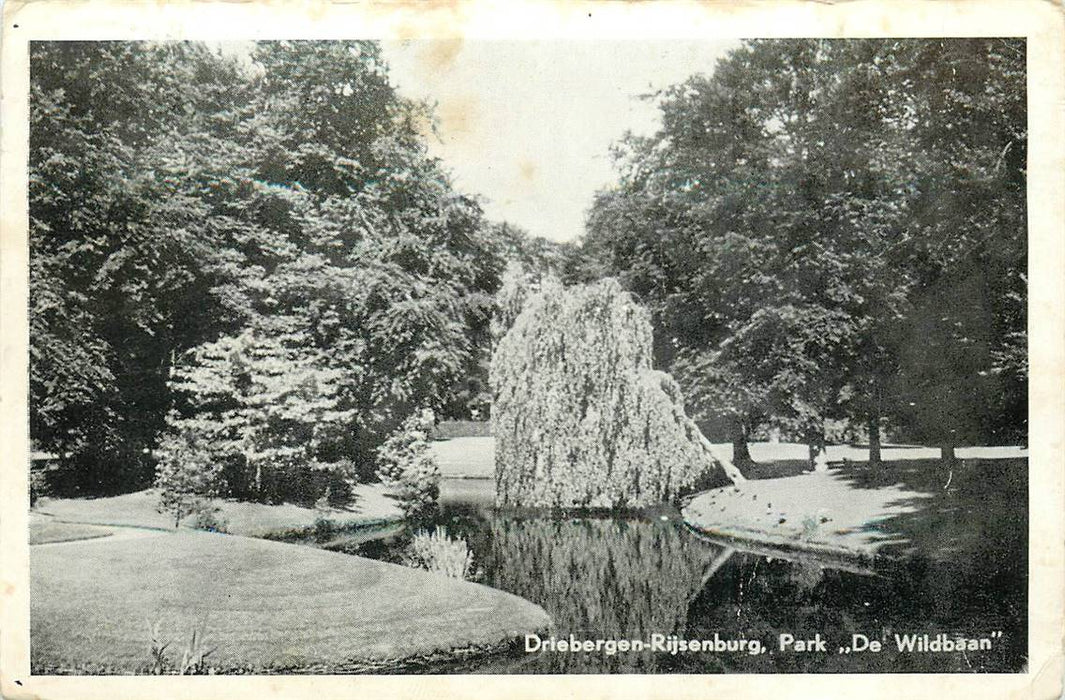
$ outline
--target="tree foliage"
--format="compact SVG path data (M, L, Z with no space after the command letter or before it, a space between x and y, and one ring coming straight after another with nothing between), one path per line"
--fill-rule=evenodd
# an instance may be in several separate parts
M396 487L400 507L409 519L417 519L429 515L435 510L439 493L440 472L429 443L429 437L435 421L432 411L426 409L413 413L384 442L378 449L378 476L385 483Z
M651 326L646 311L636 305L615 280L605 280L592 286L563 288L550 283L530 299L495 351L492 363L493 433L496 439L496 495L498 504L528 507L640 507L667 501L696 486L716 480L727 483L699 430L685 414L678 386L668 375L651 369Z
M262 468L280 479L294 463L347 476L373 476L376 446L417 407L440 408L453 399L453 388L479 359L478 347L487 343L494 294L503 268L500 251L476 201L455 191L440 164L429 155L417 128L429 117L425 107L398 96L376 43L357 42L263 42L226 51L186 42L35 42L31 54L31 431L35 445L61 454L86 488L132 485L119 466L155 447L162 431L206 430L229 470L228 486L233 492L277 499L283 491L264 489Z
M887 415L914 437L941 440L951 433L969 440L1001 440L1024 431L1024 336L1025 190L1024 44L1018 40L751 40L722 59L710 75L696 75L661 94L662 128L650 137L627 136L616 146L619 184L599 193L590 215L584 249L653 309L658 363L674 370L697 416L729 420L742 438L760 424L776 425L791 437L817 441L825 418L877 421Z
M208 436L191 431L178 434L166 434L160 446L161 457L154 484L159 491L159 512L173 514L175 529L186 516L208 510L210 499L219 494L221 481L221 463L214 458Z

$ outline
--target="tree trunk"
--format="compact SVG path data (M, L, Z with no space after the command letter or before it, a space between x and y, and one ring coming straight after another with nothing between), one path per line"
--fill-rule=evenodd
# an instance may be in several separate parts
M710 458L711 462L720 465L728 478L736 485L746 482L746 478L734 462L727 459L722 455L717 453L712 443L701 434L696 427L697 438L704 451Z
M881 466L881 447L879 421L879 416L874 413L869 415L867 424L869 436L869 458L868 460L869 466Z
M814 433L807 439L809 460L809 469L815 471L827 471L827 460L825 457L825 438L823 429L819 432Z
M747 468L754 464L749 451L748 436L746 428L742 420L737 419L732 422L732 438L733 454L732 463L738 467L743 468Z

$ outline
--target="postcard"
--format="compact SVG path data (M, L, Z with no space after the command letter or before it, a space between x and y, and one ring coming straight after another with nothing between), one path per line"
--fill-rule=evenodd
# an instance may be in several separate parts
M1063 13L1053 2L479 3L78 3L8 3L4 15L0 343L3 349L0 685L9 698L386 696L803 697L1060 697L1063 671L1063 220Z

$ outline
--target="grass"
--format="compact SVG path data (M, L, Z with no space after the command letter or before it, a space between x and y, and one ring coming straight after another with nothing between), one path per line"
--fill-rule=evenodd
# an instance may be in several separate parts
M122 541L90 541L62 548L31 548L31 665L34 673L92 672L97 673L151 673L152 625L157 625L156 648L169 643L171 667L181 666L180 650L194 631L205 636L212 650L207 663L218 672L339 672L451 650L498 644L550 624L545 612L531 603L496 590L403 567L317 549L228 535L181 531Z
M473 478L494 478L495 464L495 440L491 437L462 437L430 443L431 448L439 466L442 476L454 478L460 477Z
M71 523L57 522L49 518L38 516L31 516L29 526L29 541L30 545L70 542L110 536L111 532L107 529L100 527Z
M164 529L173 529L173 518L157 512L158 495L155 490L148 490L106 498L42 499L37 506L37 512L68 522L77 523ZM323 514L314 509L288 504L273 505L227 501L216 501L220 509L218 516L225 521L226 530L233 534L262 537L279 531L296 530L314 527L316 519ZM357 496L354 505L347 509L333 509L325 515L340 528L367 522L377 522L400 519L402 514L395 502L381 485L359 485L356 489Z
M433 429L433 438L437 440L444 440L456 438L477 437L491 437L491 421L472 421L456 420L454 421L442 421Z
M934 558L957 556L1020 539L1026 531L1027 458L1002 458L994 459L965 459L948 469L938 460L889 461L874 469L859 463L825 473L808 473L797 476L748 481L740 487L727 487L700 494L684 509L685 520L698 531L720 537L740 539L775 546L835 553L863 560L920 556Z

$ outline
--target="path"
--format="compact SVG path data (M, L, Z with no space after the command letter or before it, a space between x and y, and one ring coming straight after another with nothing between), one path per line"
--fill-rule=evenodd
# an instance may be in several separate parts
M434 441L430 445L443 476L447 478L494 478L494 437L461 437ZM791 443L753 442L749 446L753 460L760 462L789 461L804 461L808 459L808 449L806 445ZM1027 450L1015 446L997 447L976 447L957 447L956 456L960 459L993 459L1027 457ZM882 449L882 459L886 462L921 459L937 459L941 456L939 448L915 446L885 445ZM869 448L846 445L834 445L827 448L827 458L831 461L867 461ZM712 443L713 450L732 460L732 443Z

